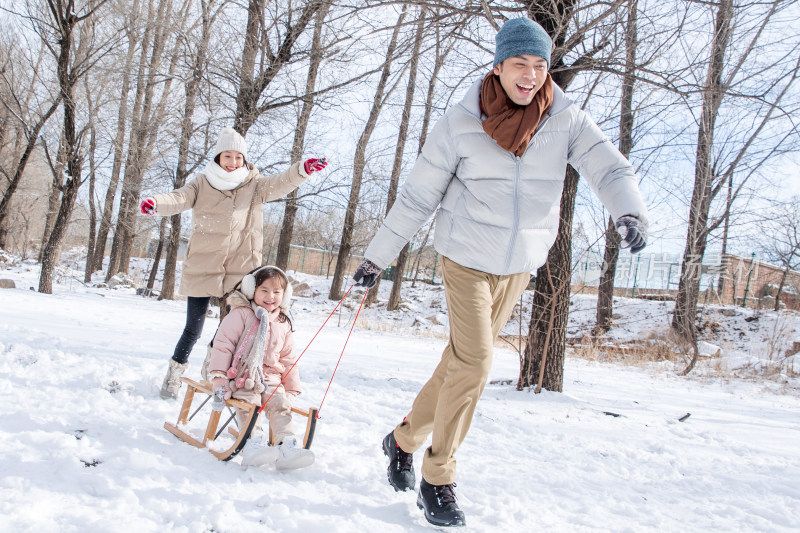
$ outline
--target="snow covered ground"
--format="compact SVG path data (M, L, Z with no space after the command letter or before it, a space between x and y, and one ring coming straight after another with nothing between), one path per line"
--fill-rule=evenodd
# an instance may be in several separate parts
M387 483L380 440L405 414L415 395L437 363L447 329L434 323L444 316L443 293L429 286L412 292L406 312L389 314L379 308L362 312L322 409L314 444L317 462L306 470L279 472L270 467L242 468L238 458L226 463L173 437L162 425L177 418L179 403L159 399L158 388L185 317L185 303L136 296L133 289L97 289L63 276L50 296L37 293L38 265L24 263L0 271L0 278L13 279L17 289L0 289L0 440L5 448L0 463L0 531L71 532L211 532L272 531L276 532L429 531L412 493L395 493ZM752 321L752 312L709 308L708 341L723 349L720 358L706 360L688 378L675 375L684 362L626 365L567 358L563 393L516 391L513 385L488 385L466 441L458 453L458 494L470 531L796 531L800 520L800 407L795 364L783 360L783 344L798 339L797 315L764 313ZM305 354L300 365L305 391L297 401L300 406L319 406L348 333L355 310L353 303L332 317ZM668 310L661 303L620 299L618 329L611 332L618 342L664 330ZM295 300L293 310L298 346L305 347L336 304L326 299L328 281L298 274L319 295ZM491 381L517 380L519 355L510 349L497 348ZM579 336L590 327L593 297L579 295L573 301L569 336ZM210 319L190 360L189 377L196 377L218 319ZM778 370L731 377L739 369L758 369L762 360Z

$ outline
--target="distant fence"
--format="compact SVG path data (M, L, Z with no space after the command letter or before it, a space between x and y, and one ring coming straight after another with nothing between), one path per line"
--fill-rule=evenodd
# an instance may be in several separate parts
M309 274L328 277L332 275L338 262L338 254L333 252L321 249L291 245L290 248L287 270L292 270ZM355 271L362 259L351 254L348 258L348 263L345 271ZM276 260L277 250L274 249L267 252L266 262L270 264L274 264Z
M316 248L291 245L287 269L314 275L330 277L334 273L338 260L338 253ZM422 265L418 276L418 280L430 283L440 280L441 266L441 257L433 251L431 254L424 254L421 261ZM417 272L417 255L412 251L409 256L404 273L404 280L412 280ZM363 260L363 254L355 255L351 254L348 258L348 262L345 272L353 273ZM277 250L273 249L267 252L266 263L274 263L277 255ZM396 267L393 265L388 267L384 273L384 279L392 279Z
M749 258L731 255L709 254L690 261L686 264L687 276L699 277L701 297L712 303L769 307L769 300L775 296L778 285L784 279L784 285L781 300L787 307L800 310L800 298L797 293L800 288L800 273L793 271L787 273L785 279L783 269L758 260L754 252ZM674 294L679 285L681 273L684 266L683 256L675 254L645 253L632 256L628 253L620 254L615 273L615 294L634 296L642 294ZM604 268L603 259L598 256L583 256L573 270L572 285L581 288L582 292L595 292Z

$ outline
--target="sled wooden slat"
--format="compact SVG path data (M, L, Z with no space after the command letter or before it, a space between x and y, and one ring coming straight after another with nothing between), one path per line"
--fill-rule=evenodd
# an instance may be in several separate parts
M316 427L318 408L309 408L308 410L292 407L291 412L307 417L306 427L303 439L303 447L306 449L310 449L313 439ZM269 435L269 445L275 445L274 434L270 428Z
M204 445L208 440L214 440L221 412L212 410L204 436L203 441Z
M211 409L202 442L181 428L187 424L193 401L196 393L200 392L210 397L213 393L211 383L207 381L197 381L183 376L180 380L187 384L187 390L184 397L176 425L166 421L163 426L178 438L189 444L198 448L205 448L208 441L213 441L218 430L221 413ZM219 459L225 461L229 460L241 451L257 423L259 406L236 399L227 399L226 406L244 411L244 421L238 430L228 426L228 433L234 437L235 441L228 449L222 451L208 450ZM306 417L307 421L303 442L304 448L309 449L315 432L318 409L312 408L305 410L298 408L292 407L292 412ZM269 432L270 444L274 444L271 429Z
M187 389L176 424L165 422L163 427L188 444L200 448L205 448L208 441L214 440L219 424L221 413L211 410L202 441L183 430L180 426L184 426L188 421L189 414L195 394L199 392L211 396L212 392L211 383L206 381L199 382L182 376L181 381L187 384ZM243 427L236 433L234 443L228 448L221 451L209 449L212 454L219 459L225 461L229 460L241 451L256 424L258 412L255 405L235 399L228 399L225 404L230 407L239 409L244 412Z
M172 424L168 422L164 422L164 427L169 431L182 440L198 448L204 448L205 446L203 443L193 437L189 434L180 430L177 426Z

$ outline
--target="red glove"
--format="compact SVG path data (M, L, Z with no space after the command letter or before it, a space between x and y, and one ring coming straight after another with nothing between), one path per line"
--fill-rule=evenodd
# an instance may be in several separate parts
M151 198L147 198L141 202L140 208L142 213L146 215L152 215L157 213L155 201Z
M304 169L307 174L322 170L327 166L327 162L325 157L320 158L313 158L309 159L304 162Z

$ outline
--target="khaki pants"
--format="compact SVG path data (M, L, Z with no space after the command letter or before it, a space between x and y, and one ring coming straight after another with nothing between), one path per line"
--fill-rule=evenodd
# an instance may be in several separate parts
M516 303L529 282L530 274L524 273L502 276L489 274L464 267L444 257L442 270L449 317L450 339L432 376L419 392L406 418L394 431L396 441L405 452L412 453L421 447L432 431L432 445L425 451L422 468L422 476L429 484L440 485L454 483L456 475L456 462L453 456L468 432L477 402L485 386L492 361L493 345L501 329L507 322Z
M273 434L276 444L282 442L286 436L294 436L291 407L292 407L291 397L285 391L282 384L269 401L264 410L265 415L269 422L269 427ZM261 405L266 401L274 387L270 386L260 395L252 392L238 391L233 395L234 398L254 404ZM243 417L243 412L237 410L237 418L241 428ZM260 429L260 422L255 426Z

